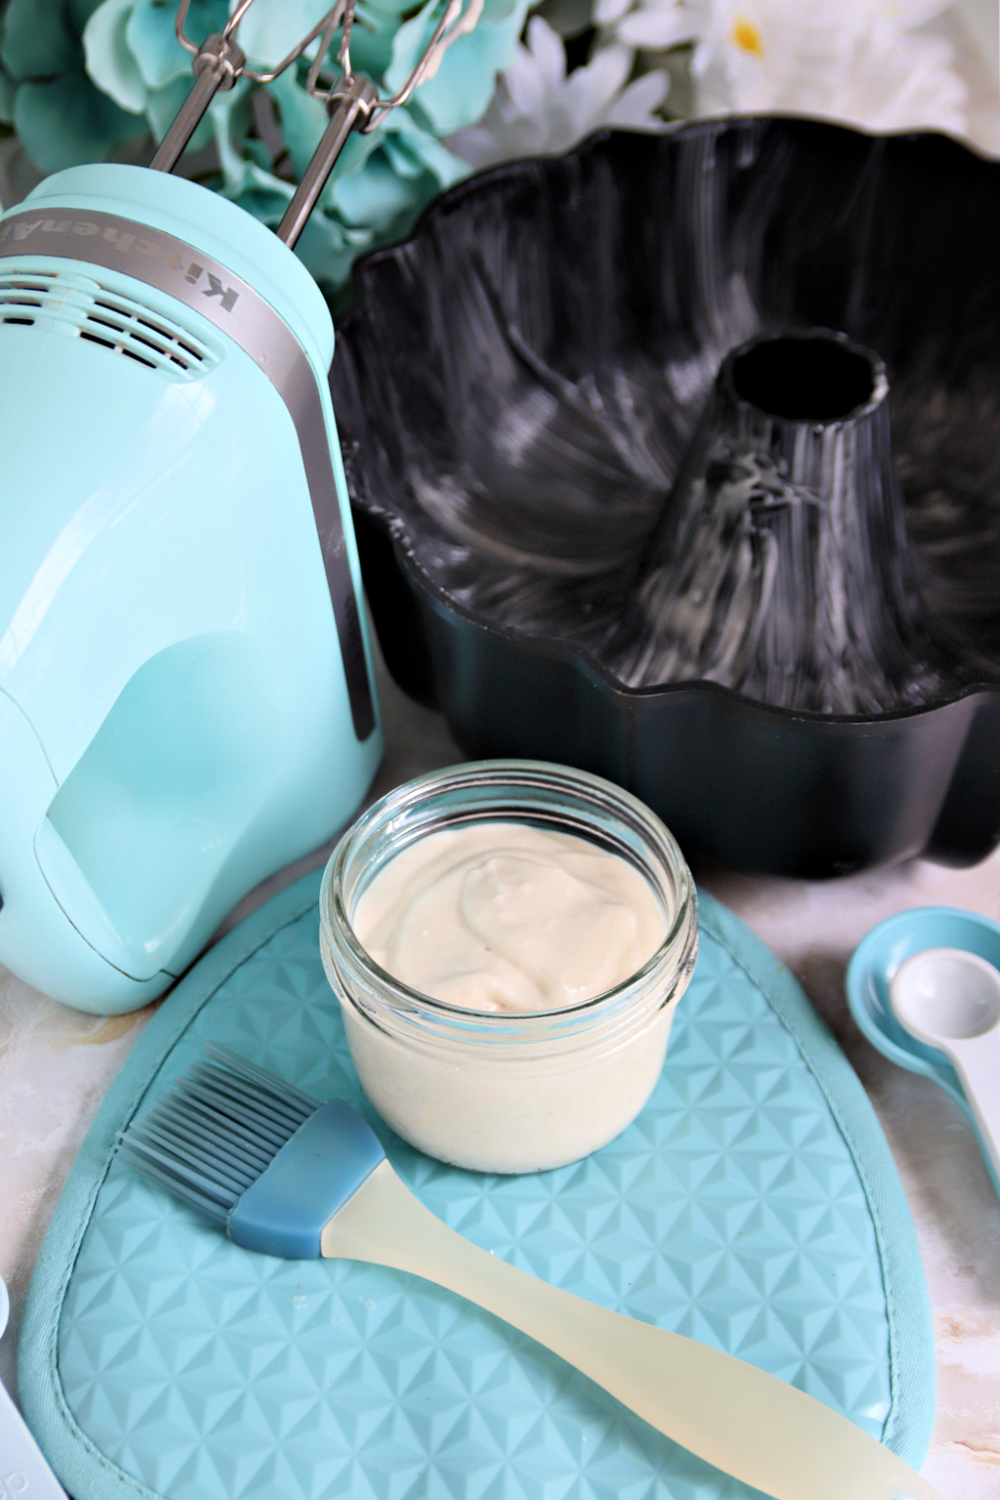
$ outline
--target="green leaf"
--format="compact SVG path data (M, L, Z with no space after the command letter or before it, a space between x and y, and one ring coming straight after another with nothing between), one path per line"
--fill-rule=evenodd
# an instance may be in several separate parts
M82 163L105 159L118 142L144 134L145 125L123 111L94 85L81 70L44 83L25 82L18 89L14 107L14 124L28 154L40 170L47 173Z
M13 125L13 109L16 90L16 86L14 82L2 67L0 67L0 122L6 125Z
M238 41L250 60L259 67L273 67L293 49L323 17L330 7L330 0L281 0L280 5L262 0L250 8L240 26Z
M191 55L184 50L175 35L176 4L170 0L134 0L126 27L127 43L145 83L150 90L163 89L179 78L192 79ZM186 34L199 44L205 37L222 29L226 18L226 5L218 0L193 0L186 25Z
M496 75L512 63L530 0L487 0L482 18L470 33L458 37L444 54L435 76L420 86L413 100L435 133L445 137L482 118L495 89ZM424 48L439 17L439 0L429 0L419 15L399 28L393 47L393 62L386 74L386 87L397 90L404 82ZM494 21L486 18L492 3L492 14L502 14L502 18Z
M81 51L78 31L73 28L66 6L59 0L11 0L4 15L4 37L0 57L7 72L16 80L54 78L77 64Z
M134 7L134 0L104 0L90 18L83 32L83 42L87 72L100 89L125 110L135 113L145 112L149 91L128 42L127 25Z

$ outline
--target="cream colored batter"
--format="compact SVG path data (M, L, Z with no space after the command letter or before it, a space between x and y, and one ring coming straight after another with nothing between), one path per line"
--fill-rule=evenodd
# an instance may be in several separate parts
M351 919L360 942L381 967L414 990L458 1007L480 1011L533 1012L569 1007L608 991L637 972L657 950L667 933L663 911L647 880L626 860L582 838L514 822L479 822L427 835L390 861L363 893Z

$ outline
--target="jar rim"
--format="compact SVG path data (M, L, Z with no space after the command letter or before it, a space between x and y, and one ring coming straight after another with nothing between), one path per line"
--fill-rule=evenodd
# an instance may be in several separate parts
M555 763L522 759L491 759L465 762L428 772L392 789L370 807L343 833L326 866L320 892L320 919L327 941L332 930L354 964L367 971L410 1011L445 1021L472 1022L487 1029L509 1029L512 1023L580 1021L614 1011L617 1004L675 954L681 962L697 944L697 894L694 882L677 842L660 818L633 794L595 774ZM380 965L357 938L343 897L344 875L352 855L371 834L429 795L492 783L501 791L506 783L514 793L520 786L552 791L571 790L614 813L628 815L657 857L660 870L669 880L675 908L663 940L645 963L613 987L574 1004L531 1011L490 1012L452 1004L414 989ZM520 821L512 815L492 816L486 805L472 809L463 822Z

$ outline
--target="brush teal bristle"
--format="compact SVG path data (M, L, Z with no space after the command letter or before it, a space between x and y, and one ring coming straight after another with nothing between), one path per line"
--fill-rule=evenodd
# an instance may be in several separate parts
M248 1248L291 1258L318 1257L322 1227L384 1158L380 1143L360 1117L340 1099L322 1103L225 1049L209 1045L212 1061L195 1061L121 1138L118 1152L124 1160L222 1226L234 1241Z
M281 1148L320 1105L317 1100L286 1084L227 1050L211 1046L206 1049L218 1062L195 1061L141 1120L134 1123L123 1136L118 1150L126 1160L222 1224L245 1192L261 1176Z

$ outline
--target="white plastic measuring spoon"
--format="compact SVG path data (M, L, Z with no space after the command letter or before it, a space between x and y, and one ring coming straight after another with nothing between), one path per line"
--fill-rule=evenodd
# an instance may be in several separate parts
M66 1495L40 1451L11 1397L0 1381L0 1495L19 1500L67 1500ZM6 1327L9 1314L9 1297L5 1283L0 1276L0 1337Z
M890 1003L899 1022L912 1036L944 1053L957 1071L994 1171L1000 1176L1000 970L983 958L964 949L934 948L913 955L902 963L890 982Z

